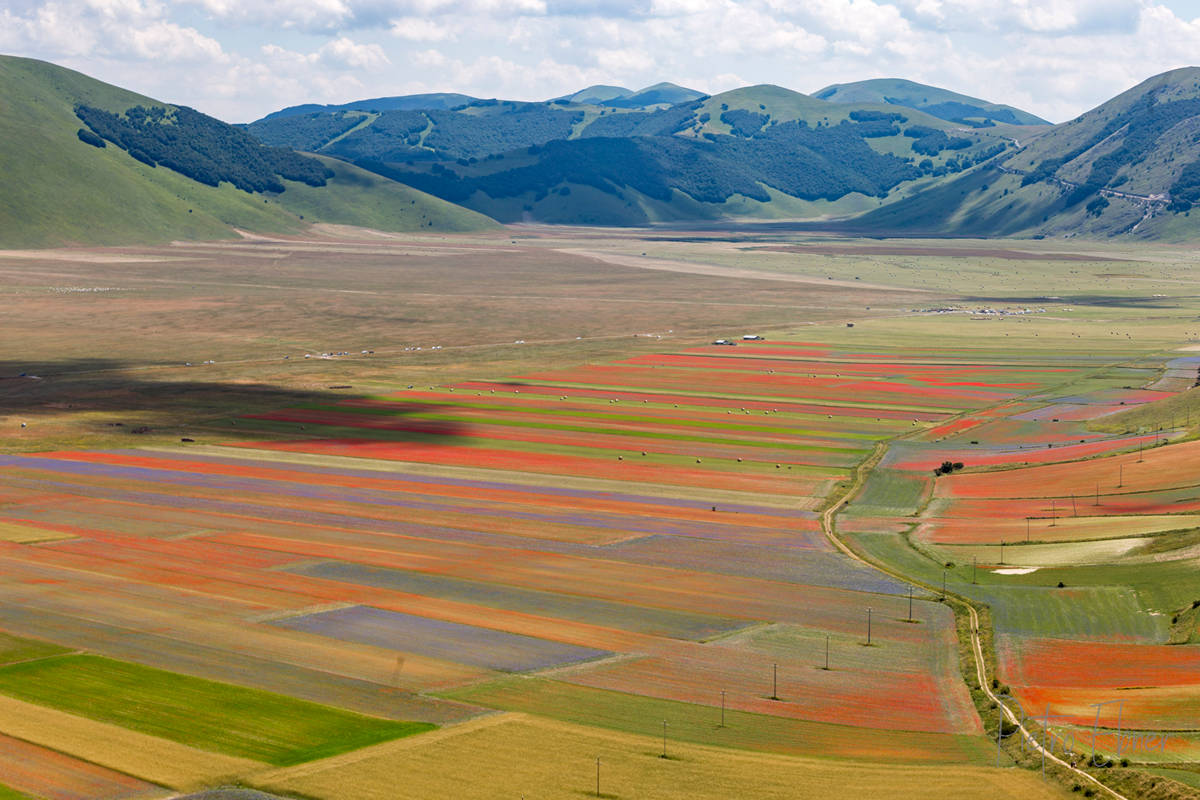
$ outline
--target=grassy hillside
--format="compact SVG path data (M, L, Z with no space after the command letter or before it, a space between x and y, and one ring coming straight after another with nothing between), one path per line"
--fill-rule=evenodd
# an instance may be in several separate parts
M608 85L593 85L578 91L555 99L584 104L601 104L606 101L628 97L634 94L634 91L623 87Z
M415 206L428 218L442 220L457 230L491 225L487 219L403 186L381 191L375 180L343 171L330 185L288 198L294 186L274 200L272 196L242 191L225 182L216 187L202 184L164 166L150 167L113 144L100 148L81 142L76 133L84 126L73 110L78 103L114 113L134 107L171 109L167 105L50 64L29 59L0 57L0 160L5 166L0 195L0 248L24 248L76 244L106 245L236 237L235 228L272 233L296 233L328 213L331 221L376 225L391 230L408 230ZM314 199L323 192L329 193L319 203ZM302 207L312 208L302 221Z
M469 231L498 226L490 219L457 205L441 201L415 189L335 159L322 157L321 161L334 171L334 176L325 187L312 187L300 182L286 181L287 190L271 201L302 219L359 226L388 231L416 231L420 230ZM369 197L371 202L362 202L363 197Z
M429 93L422 94L364 99L343 104L304 104L285 108L267 115L259 121L292 116L298 116L316 113L335 113L341 111L356 111L379 112L393 110L432 109L447 109L461 106L473 102L478 98L456 93Z
M705 97L704 93L668 82L662 82L644 88L627 96L605 100L603 104L621 108L645 108L655 106L669 106L693 101Z
M1191 214L1200 197L1200 68L1185 68L1156 76L1071 121L1049 129L991 165L920 194L907 203L878 211L852 222L855 229L965 235L1098 236L1128 235L1181 241L1200 235L1200 217Z
M985 125L989 122L1019 125L1050 125L1046 120L1011 106L998 104L939 88L901 79L871 79L852 83L831 85L815 93L814 97L834 103L877 104L897 105L923 111L928 114L950 121L969 121Z
M583 105L562 99L546 103L479 101L457 110L392 111L373 116L354 111L261 120L248 129L269 144L298 146L336 157L503 221L624 225L725 217L818 218L855 213L900 199L917 187L937 182L1000 154L1011 141L993 129L973 130L915 111L884 105L831 104L776 86L762 85L691 100L664 108L629 110ZM657 86L653 92L673 92L679 87Z
M476 101L457 109L316 114L257 122L249 129L269 144L303 147L344 160L501 220L622 225L717 218L842 219L856 232L988 236L1133 236L1187 241L1198 233L1190 211L1200 200L1200 68L1186 68L1158 75L1072 121L1054 127L1020 110L913 82L889 79L834 85L811 97L774 85L749 86L709 97L663 84L614 100L602 99L620 87L600 87L546 103ZM615 106L670 96L687 98L666 107L619 108Z

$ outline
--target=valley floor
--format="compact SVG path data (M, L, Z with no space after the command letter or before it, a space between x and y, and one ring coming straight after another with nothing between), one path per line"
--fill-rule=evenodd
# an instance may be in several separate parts
M0 772L13 797L151 797L236 783L307 798L555 796L841 796L897 786L955 796L1062 797L1079 778L1053 766L1047 779L1006 728L974 677L964 601L984 609L985 669L1030 717L1049 713L1057 755L1092 742L1094 704L1125 700L1096 721L1095 749L1129 765L1088 770L1124 796L1185 797L1195 779L1199 493L1193 474L1200 330L1190 252L1055 243L872 243L785 235L525 228L494 234L414 237L326 229L322 238L0 255L6 294L0 336L13 344L0 376L0 731L22 755Z

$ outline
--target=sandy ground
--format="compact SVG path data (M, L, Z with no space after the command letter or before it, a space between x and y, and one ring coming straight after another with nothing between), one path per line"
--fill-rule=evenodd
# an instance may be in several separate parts
M0 259L8 258L17 259L33 259L37 260L94 263L127 263L160 262L174 260L167 256L137 255L128 254L117 251L102 251L63 249L56 250L0 250Z
M811 284L825 286L835 286L888 291L913 292L926 292L927 290L915 289L856 281L843 281L777 272L763 271L683 261L609 253L583 249L560 249L556 252L592 258L615 265L646 269L723 277Z

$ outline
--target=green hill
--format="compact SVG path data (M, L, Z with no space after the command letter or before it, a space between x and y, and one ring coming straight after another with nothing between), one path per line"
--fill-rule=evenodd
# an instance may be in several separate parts
M573 103L601 105L608 101L625 98L635 94L633 90L622 87L607 85L593 85L573 93L553 99L560 100L565 100Z
M668 82L662 82L645 88L626 96L607 100L603 104L619 108L646 108L658 106L669 106L692 101L705 97L704 93Z
M501 220L620 225L733 216L772 219L845 216L897 200L913 188L939 181L1003 152L1011 143L994 129L973 130L918 112L885 105L834 104L766 84L657 108L604 108L563 99L542 103L479 100L457 110L388 111L378 114L342 112L260 120L247 129L269 144L291 146L335 157ZM653 92L671 92L678 88L659 84Z
M984 126L998 123L1016 125L1050 125L1046 120L1011 106L997 104L947 90L901 79L871 79L852 83L831 85L815 93L813 97L835 103L866 104L886 104L911 108L948 121Z
M500 220L621 225L722 218L826 221L856 232L916 235L1104 236L1121 235L1184 239L1195 236L1192 209L1200 200L1200 69L1188 68L1159 75L1069 122L1052 126L1022 111L907 81L881 80L832 86L816 98L773 85L748 86L709 97L689 95L684 102L633 108L598 105L679 89L663 84L612 102L602 98L620 87L591 87L575 103L570 96L547 102L475 101L457 109L327 113L260 121L249 128L264 141L332 156Z
M114 244L236 237L235 228L259 232L294 233L325 219L353 224L376 224L390 230L419 229L433 219L452 229L476 229L492 224L490 220L404 186L381 192L374 179L349 166L325 178L325 163L262 148L232 126L95 80L73 71L31 59L0 56L0 163L5 164L0 195L0 247L17 248L78 244ZM77 107L92 109L94 119L115 119L140 136L151 128L137 130L125 113L140 108L146 126L168 124L184 119L195 123L196 134L225 148L220 158L203 160L197 149L190 152L187 169L197 168L207 181L211 169L236 170L211 186L164 165L174 156L137 160L146 154L101 140L77 114ZM243 191L228 180L257 181L271 173L271 189L284 191ZM294 178L304 173L313 186L279 177L278 167ZM371 207L369 216L359 211L358 206ZM300 208L312 208L312 217Z
M446 109L460 107L478 99L458 93L428 93L422 94L374 98L339 104L322 105L318 104L304 104L285 108L267 115L263 120L319 113L332 113L342 111L353 111L376 112L398 110L431 109Z
M1155 76L1073 120L1054 127L984 168L918 195L901 206L871 213L852 224L860 229L980 235L1059 236L1068 235L1109 236L1125 234L1171 239L1194 238L1200 218L1190 214L1200 197L1200 68L1184 68Z

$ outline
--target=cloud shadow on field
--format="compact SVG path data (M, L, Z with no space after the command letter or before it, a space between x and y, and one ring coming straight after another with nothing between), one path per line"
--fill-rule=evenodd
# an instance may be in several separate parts
M453 406L413 402L381 403L377 391L355 393L353 385L330 381L325 388L300 388L267 383L200 378L207 366L161 370L131 366L109 359L81 359L34 366L10 360L0 360L0 450L25 450L98 444L112 447L114 438L128 436L132 444L166 436L177 440L205 430L204 440L209 442L245 439L362 438L364 442L417 440L430 443L467 436L464 426L454 421L412 419L424 412L449 412ZM348 404L378 404L387 413L361 413L331 423L317 419L327 407ZM297 419L261 420L251 416L296 409Z

